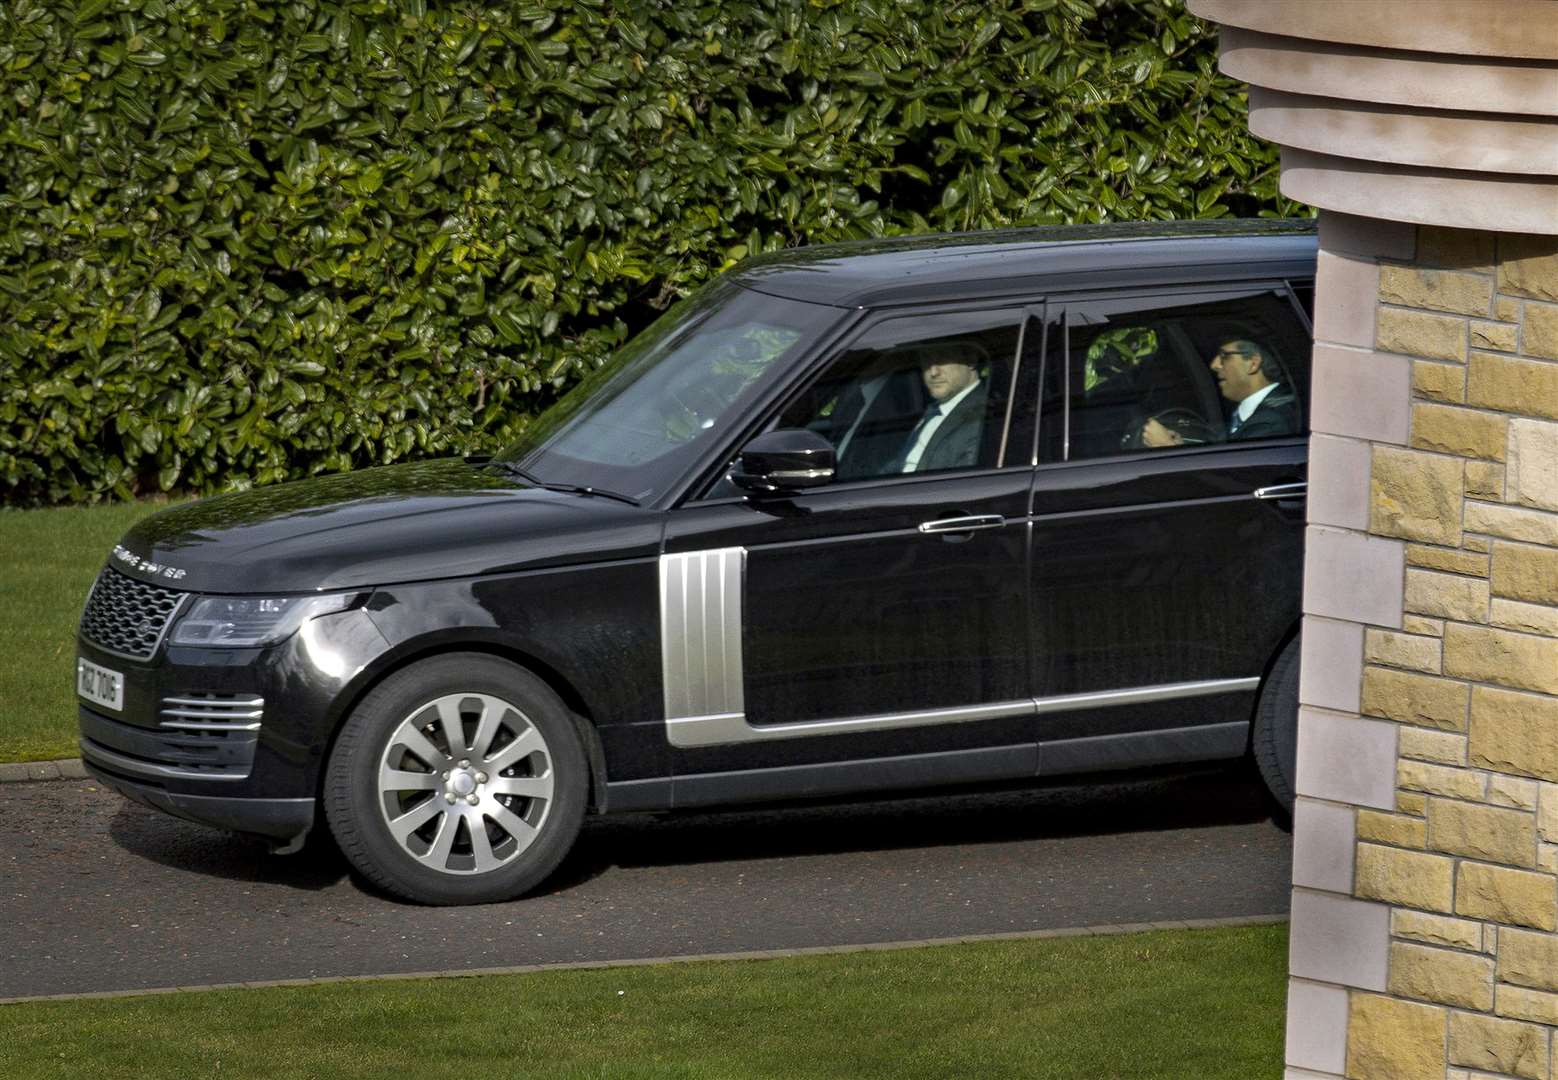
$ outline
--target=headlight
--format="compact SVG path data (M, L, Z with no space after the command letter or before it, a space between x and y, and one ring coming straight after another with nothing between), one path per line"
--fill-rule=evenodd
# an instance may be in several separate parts
M272 644L283 640L298 630L309 619L346 609L354 605L361 593L332 594L296 597L229 597L209 596L199 598L179 620L170 638L171 644L215 647L252 647Z

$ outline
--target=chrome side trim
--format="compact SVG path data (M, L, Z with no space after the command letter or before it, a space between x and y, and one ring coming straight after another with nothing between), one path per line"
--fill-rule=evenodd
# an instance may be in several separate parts
M745 548L730 548L662 555L659 562L662 667L665 711L668 725L677 719L744 714L744 700L741 634Z
M1205 680L1137 688L1015 700L983 705L900 712L846 718L755 726L748 723L743 712L674 716L668 710L667 731L672 746L686 748L908 728L1107 707L1256 690L1261 680L1257 677L1233 679Z
M816 479L831 479L834 475L834 468L806 468L808 469L779 470L767 474L766 479L777 481L790 481Z
M951 724L1032 714L1034 701L1027 699L985 705L902 712L826 720L753 726L747 723L744 713L713 716L681 717L668 720L668 735L673 746L695 747L874 731L933 725Z
M152 763L119 754L83 739L80 744L83 758L103 763L122 773L163 778L173 778L218 781L240 781L248 778L250 769L246 768L241 772L229 772L186 768Z
M1106 707L1246 691L1257 689L1261 681L1259 677L1235 679L1204 680L1127 689L1082 693L1035 699L1034 704L1036 714Z

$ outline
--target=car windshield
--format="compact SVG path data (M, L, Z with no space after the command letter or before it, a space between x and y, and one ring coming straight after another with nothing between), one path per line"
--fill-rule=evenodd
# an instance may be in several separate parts
M673 307L544 413L497 460L514 465L541 483L597 488L642 501L655 498L685 472L712 442L723 437L783 358L797 354L844 313L838 308L774 297L719 280Z

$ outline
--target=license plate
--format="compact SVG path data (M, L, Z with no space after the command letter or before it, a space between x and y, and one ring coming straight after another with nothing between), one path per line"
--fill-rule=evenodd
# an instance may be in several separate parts
M79 657L77 687L79 695L89 701L116 711L122 710L124 693L123 674L99 666Z

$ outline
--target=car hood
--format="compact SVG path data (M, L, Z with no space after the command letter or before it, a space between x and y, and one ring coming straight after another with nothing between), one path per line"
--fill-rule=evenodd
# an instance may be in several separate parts
M483 574L656 554L659 542L659 514L601 497L542 489L498 468L454 459L375 468L209 498L162 511L133 526L110 556L109 564L132 577L183 590L212 593L303 593Z

